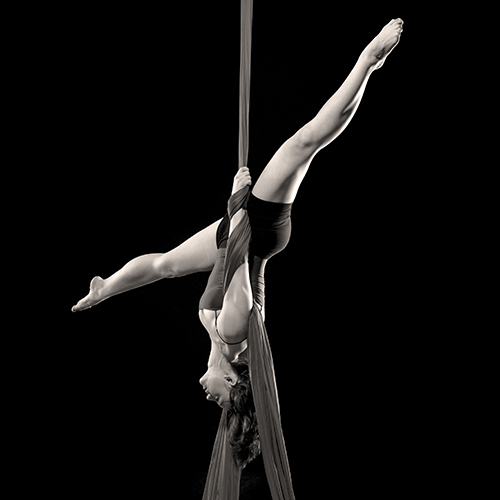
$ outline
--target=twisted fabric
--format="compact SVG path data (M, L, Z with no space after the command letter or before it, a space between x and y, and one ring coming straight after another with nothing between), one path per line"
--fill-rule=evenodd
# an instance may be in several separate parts
M273 500L294 500L294 496L286 448L282 431L278 396L272 354L262 314L262 304L258 304L255 300L258 296L261 303L264 299L254 292L254 301L248 324L248 356L251 384L256 411L259 436L266 474ZM231 446L228 440L227 410L223 410L213 450L203 497L203 500L239 500L241 469L234 460ZM239 146L239 168L246 165L248 160L248 130L251 40L251 31L253 7L253 0L241 0L241 22ZM228 241L224 267L223 292L225 294L236 271L243 262L248 251L252 234L249 218L245 210L243 217L234 229ZM249 187L245 187L232 195L228 203L229 218L246 205L250 191Z

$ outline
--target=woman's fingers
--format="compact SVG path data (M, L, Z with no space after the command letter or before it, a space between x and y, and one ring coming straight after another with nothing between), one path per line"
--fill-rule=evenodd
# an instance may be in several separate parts
M235 176L233 186L233 194L240 189L241 189L252 184L252 181L249 169L246 167L241 167Z
M240 182L245 182L245 185L249 185L247 183L251 184L251 177L249 169L246 167L241 167L237 174L237 177Z
M246 174L248 175L244 175L241 177L241 181L246 187L246 185L250 185L252 182L250 174Z

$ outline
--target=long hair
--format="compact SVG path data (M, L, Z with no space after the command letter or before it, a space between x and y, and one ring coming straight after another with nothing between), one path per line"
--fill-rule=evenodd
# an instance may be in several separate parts
M255 406L253 399L248 363L247 359L241 356L235 361L230 363L239 375L239 381L230 389L230 401L231 405L228 411L228 417L227 421L228 429L228 438L233 451L233 458L238 465L243 468L260 454L260 444Z

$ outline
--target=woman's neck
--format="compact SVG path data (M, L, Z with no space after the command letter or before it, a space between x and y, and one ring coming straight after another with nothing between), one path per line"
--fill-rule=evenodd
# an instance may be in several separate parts
M208 368L217 369L221 369L225 372L230 366L230 362L234 361L237 355L231 352L228 348L229 346L212 341L211 349L209 358L208 363Z

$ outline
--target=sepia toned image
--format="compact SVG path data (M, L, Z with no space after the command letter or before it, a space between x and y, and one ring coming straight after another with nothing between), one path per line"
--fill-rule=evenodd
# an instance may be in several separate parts
M323 2L309 2L300 12L281 1L271 11L259 0L242 0L228 6L190 3L173 8L167 24L142 10L140 21L131 12L122 20L111 15L101 29L88 21L97 34L78 48L85 70L74 86L92 92L80 105L81 122L70 146L81 153L78 183L72 206L82 207L74 237L79 257L72 273L68 323L75 333L71 342L79 397L71 396L75 425L83 423L83 434L71 438L84 459L74 481L88 477L87 494L100 479L108 491L133 492L131 498L169 498L215 500L330 498L318 492L334 490L332 473L345 488L381 446L370 426L385 428L380 408L400 386L388 388L388 338L375 339L374 326L386 325L384 308L403 280L400 271L410 236L400 227L413 214L405 212L404 194L392 186L403 145L396 104L405 93L397 77L405 48L405 14L389 8L354 18L355 6L341 8L329 23Z

